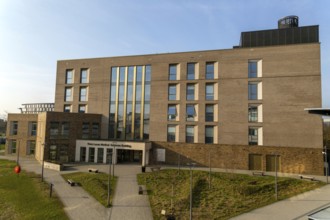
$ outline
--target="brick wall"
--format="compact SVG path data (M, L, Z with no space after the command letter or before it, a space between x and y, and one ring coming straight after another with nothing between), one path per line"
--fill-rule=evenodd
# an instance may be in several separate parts
M180 164L184 165L187 163L192 161L201 166L209 166L209 151L211 151L211 166L216 168L231 169L236 169L249 170L249 154L260 154L262 157L262 170L266 171L266 155L270 155L277 153L280 157L280 165L279 172L288 173L323 175L323 160L322 149L310 148L288 147L277 147L255 146L231 145L220 145L194 144L178 143L156 142L152 142L151 164L156 164L156 149L166 149L166 159L165 163L171 165L177 165L180 156Z

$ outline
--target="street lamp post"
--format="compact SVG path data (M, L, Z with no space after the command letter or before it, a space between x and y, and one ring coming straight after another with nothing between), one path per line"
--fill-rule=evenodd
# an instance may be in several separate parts
M190 213L189 211L190 215L190 220L192 220L192 201L193 197L192 192L192 170L193 166L197 163L189 163L186 165L190 166Z
M275 157L275 198L277 202L278 198L278 182L277 184L278 180L277 175L278 169L277 171L278 157L279 155L276 153L274 153Z

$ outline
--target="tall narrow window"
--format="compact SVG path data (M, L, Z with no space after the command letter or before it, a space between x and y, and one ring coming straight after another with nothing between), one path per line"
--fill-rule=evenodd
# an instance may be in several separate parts
M65 90L65 101L72 101L72 92L73 88L71 87L66 87Z
M167 132L167 141L170 142L175 142L176 138L176 125L168 125Z
M59 122L50 122L50 138L53 139L58 137L59 133Z
M176 120L177 114L177 112L176 105L168 105L168 120Z
M248 99L251 100L258 100L258 84L254 82L249 82L248 87Z
M177 80L177 64L170 64L169 67L169 80Z
M186 126L186 143L194 143L194 126L188 125L190 126Z
M82 127L82 139L88 139L89 137L89 132L90 134L89 127L89 122L83 122Z
M249 138L248 142L249 140L249 145L258 145L258 128L250 127L249 128L249 132L248 130L249 133L248 140Z
M195 78L195 65L197 64L193 63L188 63L187 66L187 80L194 80Z
M248 116L249 122L258 122L258 106L256 106L250 105L248 108Z
M195 84L187 84L187 90L186 99L189 100L195 100Z
M61 132L62 138L67 138L69 137L70 123L68 122L62 122L61 127Z
M10 130L11 128L10 133L12 135L17 135L18 131L18 121L12 121L11 123L11 127Z
M205 78L208 79L214 79L214 63L212 62L208 63L206 63L206 73Z
M80 78L80 83L88 83L88 69L81 69Z
M206 84L206 88L205 93L206 91L206 95L205 99L208 100L214 100L214 85L213 83L211 84Z
M98 139L99 137L99 123L93 123L92 126L92 139Z
M73 82L73 70L66 70L66 84L72 84Z
M168 100L174 100L178 99L175 97L177 96L176 93L176 85L174 84L170 84L168 90Z
M80 87L80 101L87 101L87 87Z
M249 61L248 64L248 78L254 78L258 77L258 68L257 61Z
M11 153L14 154L17 152L17 144L16 140L12 140L10 141L11 147Z
M37 132L37 122L30 122L29 125L29 132L30 136L36 136Z
M28 141L28 149L27 153L30 155L34 155L35 154L35 150L36 142L32 140Z
M189 121L194 121L194 119L196 115L195 105L193 104L189 104L187 105L186 106L186 120Z
M214 121L214 105L209 105L208 103L205 107L205 120L206 122L210 122Z
M214 143L214 126L205 126L205 143Z

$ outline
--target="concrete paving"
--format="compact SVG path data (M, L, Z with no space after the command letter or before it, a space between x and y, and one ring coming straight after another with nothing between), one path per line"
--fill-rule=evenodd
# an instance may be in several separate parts
M80 171L87 172L89 167L99 169L100 172L108 172L108 166L104 165L94 164L86 165L75 164L68 167L68 170L60 172L48 169L44 169L44 181L54 184L54 190L64 205L64 209L70 219L75 220L93 219L98 220L108 219L115 220L121 220L125 219L130 220L152 220L152 213L147 195L138 195L138 187L136 179L136 174L141 172L141 166L131 165L115 165L115 175L118 176L118 182L112 208L106 208L97 201L80 187L76 186L72 187L61 177L61 173L75 172ZM20 158L20 164L22 169L39 174L41 174L41 165L33 158L26 158ZM16 157L6 156L0 156L0 159L5 159L16 160Z

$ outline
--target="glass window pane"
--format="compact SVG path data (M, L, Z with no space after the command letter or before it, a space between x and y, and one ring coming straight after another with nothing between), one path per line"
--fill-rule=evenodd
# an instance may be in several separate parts
M193 84L188 84L187 87L187 100L195 100L195 85Z
M205 129L205 143L213 143L214 135L214 127L212 126L206 126Z
M206 79L214 79L214 63L207 63L206 66Z
M214 84L206 84L206 100L214 100Z
M186 142L189 143L194 143L194 126L186 126Z
M80 82L81 83L88 83L88 70L87 69L83 69L82 68L81 73L80 77L81 75Z
M111 83L114 83L114 85L117 81L117 67L112 67L111 76Z
M205 114L205 121L209 122L210 121L214 121L214 105L206 105Z
M258 99L257 84L255 83L249 83L248 86L248 96L249 100L256 100Z
M167 137L167 141L170 142L175 142L175 137L176 129L175 125L168 125Z
M257 62L255 61L249 61L248 66L248 76L249 78L253 78L257 77Z
M195 63L188 63L187 66L187 79L190 80L194 80L195 78Z
M169 85L169 92L168 90L169 94L168 99L171 100L176 100L176 85Z
M171 64L169 67L169 80L177 80L177 65L175 64Z
M72 84L73 82L73 70L66 70L66 84Z
M146 70L145 75L145 80L146 82L150 82L151 80L151 67L152 66L148 65L144 68L146 68L145 72Z

